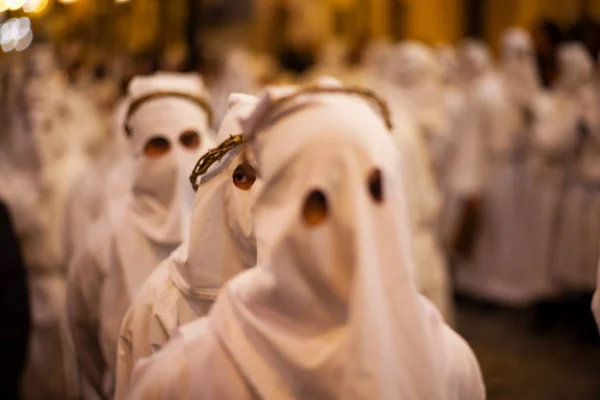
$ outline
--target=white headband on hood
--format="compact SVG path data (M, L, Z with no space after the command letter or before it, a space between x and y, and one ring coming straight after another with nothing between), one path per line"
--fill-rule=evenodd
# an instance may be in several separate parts
M245 134L253 139L252 148L264 184L254 205L258 244L268 249L259 266L239 275L227 284L212 310L209 321L241 374L258 397L283 399L308 398L388 398L419 399L440 398L441 387L435 365L436 354L427 331L419 297L411 274L406 216L402 204L401 166L393 141L383 120L361 96L338 92L301 95L285 105L274 105L282 95L290 94L290 90L267 92L251 116L242 119ZM309 226L301 215L310 193L319 193L325 197L327 216L320 226ZM202 382L192 382L191 393L202 393Z

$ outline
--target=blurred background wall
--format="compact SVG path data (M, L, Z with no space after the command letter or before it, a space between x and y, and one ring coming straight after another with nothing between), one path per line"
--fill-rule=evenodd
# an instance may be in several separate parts
M349 48L365 43L368 39L379 38L401 39L408 38L420 39L430 44L455 42L464 36L476 36L488 41L497 51L499 34L505 27L519 25L533 30L542 21L551 21L567 31L577 29L585 31L585 27L600 19L600 0L0 0L0 21L25 17L30 19L35 40L52 40L67 58L106 59L116 59L113 69L127 70L129 59L145 61L164 67L165 59L185 59L194 66L207 54L217 55L222 52L214 47L246 46L263 53L280 54L290 47L314 55L325 42L333 37L343 40ZM587 46L594 52L600 49L600 38L592 40L599 44Z

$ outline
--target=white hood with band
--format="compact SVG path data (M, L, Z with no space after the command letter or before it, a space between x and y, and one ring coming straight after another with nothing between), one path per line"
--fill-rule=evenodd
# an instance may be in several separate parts
M245 173L248 165L243 162L240 144L228 151L201 176L192 212L190 238L160 265L141 288L123 320L118 346L116 399L124 399L132 370L137 360L151 355L167 343L180 326L207 315L222 285L230 278L256 264L256 243L250 211L252 193L259 189L260 180L252 181L253 177ZM230 100L230 110L226 115L216 140L224 145L232 135L240 135L242 131L236 117L256 104L257 99L251 96L231 95Z
M370 105L386 108L369 94L324 83L316 89L297 94L295 90L267 91L251 116L242 120L264 185L253 206L261 264L233 278L221 292L209 316L182 328L182 335L147 362L139 363L131 394L132 399L194 398L343 399L389 398L418 399L483 399L483 387L477 363L465 343L443 323L436 310L418 294L413 279L406 216L404 210L400 160L381 116Z

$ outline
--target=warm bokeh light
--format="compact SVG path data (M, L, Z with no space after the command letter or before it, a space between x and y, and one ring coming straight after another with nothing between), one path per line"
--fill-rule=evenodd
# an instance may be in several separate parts
M128 3L132 0L115 0L115 3L120 4Z
M59 3L66 4L72 4L77 2L80 0L58 0Z
M17 10L23 7L25 3L25 0L6 0L6 4L8 9L13 10Z
M18 51L22 51L29 47L33 39L33 33L31 29L31 21L26 16L21 18L12 18L1 25L0 30L0 46L4 52L9 52L14 50Z
M32 12L34 13L43 11L47 6L48 4L48 0L26 0L24 5L23 8L24 11L29 13Z

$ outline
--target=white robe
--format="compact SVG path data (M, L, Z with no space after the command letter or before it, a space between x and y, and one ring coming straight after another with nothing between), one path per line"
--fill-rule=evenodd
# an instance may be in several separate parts
M68 88L57 72L49 68L49 74L31 78L23 93L28 105L23 141L31 141L32 145L25 147L34 152L40 167L39 171L40 193L37 206L39 222L38 228L24 242L25 261L30 271L29 275L33 325L28 364L23 377L24 397L28 399L59 398L74 399L79 396L78 381L74 348L68 327L66 300L67 285L66 274L65 245L62 232L67 204L67 198L78 173L89 164L90 158L87 152L93 144L98 132L93 108L79 97L78 93Z
M100 301L104 283L110 263L118 257L112 235L113 228L124 218L125 204L124 198L131 189L131 177L132 171L131 160L124 158L109 171L104 189L106 202L102 207L103 215L86 230L85 241L75 254L69 265L69 276L67 302L69 314L69 321L77 356L82 395L85 400L105 398L109 395L111 390L106 363L99 340Z
M393 139L402 157L403 171L407 206L411 232L411 242L415 259L415 277L419 291L437 306L445 320L451 325L454 321L454 309L451 284L447 266L439 234L440 218L442 199L436 180L435 168L426 140L420 133L409 114L403 110L403 105L390 100L394 116L394 122Z
M464 145L468 150L465 159L473 163L466 169L462 166L459 170L473 177L458 177L458 186L463 186L462 192L480 199L481 203L480 221L474 249L468 264L458 269L456 284L460 291L491 301L507 304L523 304L532 300L532 290L523 249L527 244L524 228L524 179L522 157L520 151L528 130L522 109L512 100L505 82L508 78L500 74L490 73L483 76L476 85L474 94L469 96L469 107L471 111L464 135L464 140L472 142Z
M79 173L68 195L64 227L65 256L68 263L87 238L87 231L95 220L101 216L108 197L116 193L110 188L106 187L116 181L107 182L109 173L113 167L126 153L127 144L124 130L125 114L127 110L127 103L123 100L117 107L114 113L110 137L105 142L101 153L95 157L94 162L85 169ZM127 172L122 168L119 180L127 184Z
M571 163L577 139L577 131L576 104L563 93L552 93L541 98L536 111L536 121L533 132L530 152L525 171L527 186L525 190L526 199L524 216L526 223L523 228L528 238L528 245L524 251L532 295L541 299L555 296L559 290L552 268L552 258L555 244L554 240L558 227L560 201L564 190L566 173Z
M247 191L239 190L232 181L232 175L242 160L239 146L231 150L204 175L198 189L192 212L190 238L165 260L142 286L123 319L119 336L116 373L116 399L125 398L132 370L137 360L152 355L165 345L181 325L207 315L221 286L234 275L256 264L256 242L250 212L250 197L260 186L260 179ZM240 112L256 104L255 97L234 95L230 100L231 109L226 116L217 139L223 141L233 133L242 131L236 119Z
M484 390L477 362L467 345L442 322L438 312L417 293L412 274L413 269L408 240L408 223L404 207L401 161L382 119L359 94L304 94L289 102L279 102L282 93L268 91L251 116L243 120L244 132L252 142L250 146L264 184L253 207L256 218L257 243L262 246L261 263L230 280L221 292L209 316L182 328L182 336L149 361L142 361L135 373L130 399L187 398L275 398L279 399L324 398L484 399ZM312 217L313 205L325 212Z
M596 284L596 264L600 255L598 245L600 239L600 119L598 95L590 90L586 90L577 105L582 111L579 122L585 124L587 132L585 139L579 138L577 146L580 150L567 174L565 189L561 202L557 224L552 269L557 282L563 289L588 292L594 291Z
M201 105L184 97L198 98L203 104L206 91L199 75L159 73L152 76L135 78L130 84L129 97L133 105L136 100L148 98L140 106L129 111L126 123L130 131L130 153L132 164L131 190L126 194L123 217L113 221L109 240L114 243L115 255L106 267L106 277L100 294L99 339L104 359L113 386L116 372L116 356L122 319L136 294L157 266L183 242L189 233L190 215L194 198L189 176L198 158L215 143L209 127L209 112ZM168 144L167 152L158 156L146 155L145 150L147 144L159 134ZM182 138L183 134L192 131L197 134L197 146L188 148ZM185 97L168 95L153 98L152 94L176 92Z

